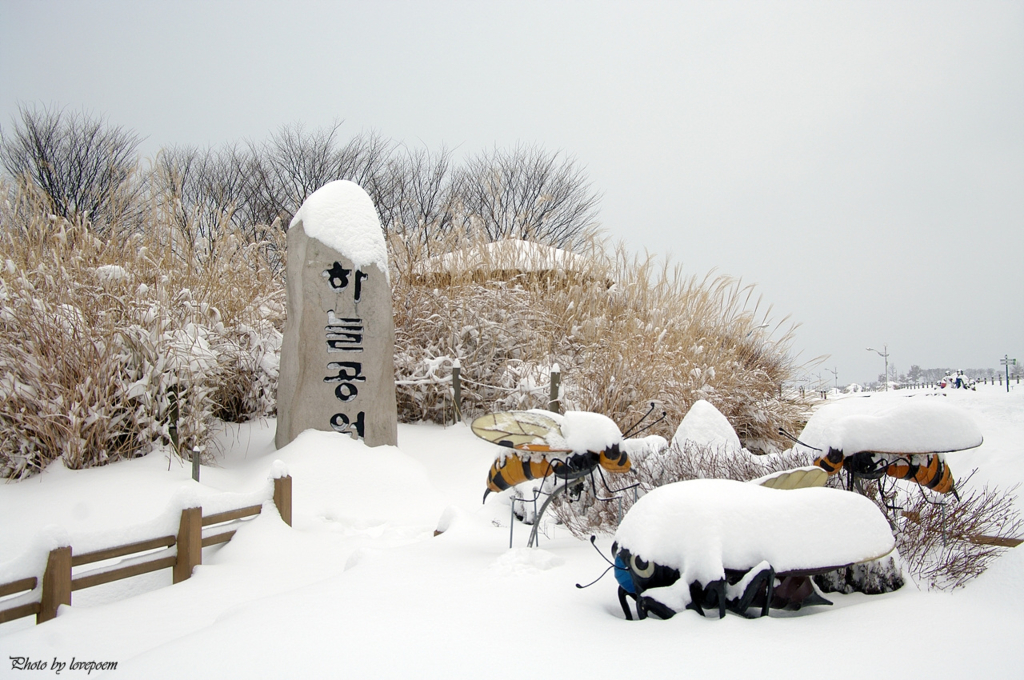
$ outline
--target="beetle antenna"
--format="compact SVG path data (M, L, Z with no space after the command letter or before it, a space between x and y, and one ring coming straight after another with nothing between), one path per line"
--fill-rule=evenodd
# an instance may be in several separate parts
M794 436L790 434L783 429L779 427L778 433L783 436L800 445L813 450L821 452L824 450L804 443Z
M582 589L587 588L595 584L601 580L607 573L614 568L614 565L606 568L598 578L591 582L585 585L582 585L578 583L575 584L578 589Z
M667 412L663 411L661 417L639 430L633 432L633 436L637 435L647 430L661 422L667 418Z
M592 535L590 539L591 544L601 557L605 561L612 567L615 567L615 564L604 555L596 545L596 535Z
M605 569L599 577L586 585L575 584L578 589L583 589L592 586L602 579L609 571L615 568L615 564L608 559L596 546L596 535L592 535L590 539L591 544L598 553L609 565L609 567Z
M650 407L648 411L636 422L625 431L622 436L624 438L628 437L633 430L638 426L654 411L655 407L655 402L650 402Z

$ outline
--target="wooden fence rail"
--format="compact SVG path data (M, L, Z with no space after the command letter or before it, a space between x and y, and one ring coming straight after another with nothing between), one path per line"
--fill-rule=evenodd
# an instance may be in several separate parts
M0 624L35 614L37 624L54 618L61 604L71 605L71 592L167 568L173 568L173 584L189 578L195 566L202 564L202 548L230 541L235 533L230 524L260 514L263 506L253 505L244 508L203 516L201 507L182 509L178 533L75 555L69 545L50 550L42 579L40 599L0 610ZM291 526L291 477L286 475L274 479L273 500L283 520ZM0 597L35 591L40 583L38 577L33 576L0 585ZM136 554L114 568L93 572L77 577L72 576L73 567L124 557ZM229 528L203 538L202 527Z
M461 388L462 383L465 379L461 374L461 365L457 359L453 362L451 379L454 423L462 422L462 411ZM560 384L561 368L555 363L549 374L549 393L547 405L548 410L557 413L561 412ZM485 385L481 383L474 384L493 389L505 389ZM466 381L472 383L474 381Z

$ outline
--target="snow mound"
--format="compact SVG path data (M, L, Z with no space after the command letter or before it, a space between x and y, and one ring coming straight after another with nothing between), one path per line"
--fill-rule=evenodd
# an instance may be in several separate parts
M561 566L565 563L565 559L551 552L537 548L513 548L502 555L489 566L494 574L509 576L521 576L535 574Z
M685 448L685 442L690 441L699 446L704 446L730 453L740 452L742 446L734 429L722 413L706 400L698 400L691 407L679 425L673 439L673 444L680 449Z
M350 259L355 267L362 268L374 265L388 275L388 258L386 245L377 212L369 195L359 185L347 180L338 180L326 184L308 197L294 216L290 227L301 222L307 235L319 241Z
M665 438L658 435L649 435L644 437L636 438L624 439L621 444L620 448L625 451L631 460L638 462L651 455L656 455L663 451L668 447L668 443Z
M862 451L914 454L958 451L980 446L983 440L982 433L971 416L963 410L933 398L910 398L896 403L867 399L847 399L819 409L807 424L800 438L806 445L827 451L830 447L844 452L848 455Z

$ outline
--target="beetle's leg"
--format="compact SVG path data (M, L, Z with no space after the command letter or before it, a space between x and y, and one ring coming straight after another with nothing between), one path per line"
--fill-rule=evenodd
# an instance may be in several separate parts
M725 617L727 605L725 590L725 579L714 581L707 586L705 590L707 596L707 603L710 607L717 603L720 619Z
M626 591L623 587L619 586L618 591L618 598L626 619L632 621L632 616L627 601L627 595L632 596L628 591ZM638 614L639 616L639 609Z
M686 605L686 609L690 609L695 611L703 617L706 616L703 609L702 603L706 597L703 589L698 582L690 583L690 602Z
M768 616L774 592L775 578L775 573L773 568L772 573L768 579L766 587L766 596L761 612L761 616Z
M652 613L661 619L666 620L672 618L676 612L667 606L649 597L639 596L637 604L639 618L643 619L647 617L648 612Z
M774 569L769 566L754 575L744 590L743 594L735 602L731 603L730 610L745 617L750 618L747 613L748 609L755 605L767 588L770 588L774 578ZM762 605L760 616L767 615L767 606Z

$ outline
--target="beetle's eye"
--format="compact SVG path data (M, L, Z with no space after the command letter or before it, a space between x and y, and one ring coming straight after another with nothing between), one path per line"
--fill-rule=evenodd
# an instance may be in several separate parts
M631 563L632 571L638 576L642 578L650 578L654 572L654 565L638 556L634 555L631 558Z

